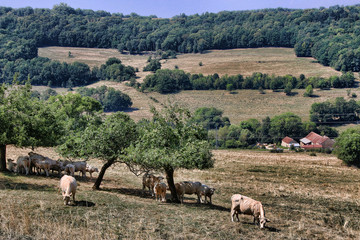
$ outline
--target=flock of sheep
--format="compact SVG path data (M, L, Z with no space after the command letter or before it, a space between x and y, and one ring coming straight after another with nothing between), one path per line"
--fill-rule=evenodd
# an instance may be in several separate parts
M56 161L36 153L31 152L26 156L19 156L16 162L14 160L8 159L8 167L11 172L24 173L27 175L36 170L36 175L41 174L42 170L45 172L46 176L49 176L49 172L57 171L59 176L60 176L63 170L65 173L60 180L59 186L63 197L64 204L69 206L71 197L72 196L74 204L77 185L76 179L74 177L74 172L81 172L83 177L86 177L86 172L89 172L91 177L93 172L98 172L98 169L89 165L83 161L78 162L62 161ZM265 212L261 202L239 194L236 194L231 197L231 221L234 221L234 215L239 222L238 214L252 215L254 219L254 223L259 225L261 229L264 228L266 223L270 221L265 216ZM184 200L184 194L197 194L197 203L207 203L207 198L209 198L209 203L212 204L212 196L215 192L215 188L212 188L199 182L184 181L175 184L176 193L182 204ZM166 191L169 190L168 186L163 181L164 177L158 176L147 173L143 175L143 192L147 187L153 197L155 196L156 201L166 202ZM204 195L204 200L201 199Z
M234 215L240 222L238 214L252 215L254 219L254 224L258 224L261 229L264 228L266 223L271 221L265 217L265 212L261 202L255 200L245 196L238 194L236 194L231 197L232 206L231 207L231 221L234 221ZM212 188L199 182L184 181L175 184L176 193L182 204L184 199L184 194L196 194L198 198L197 199L197 203L203 202L207 204L207 196L209 199L209 203L212 204L211 198L215 191L215 188ZM163 181L162 183L163 177L160 176L156 177L155 175L146 173L143 177L143 191L147 186L152 196L155 196L155 199L164 202L166 201L166 191L168 188L166 184ZM202 196L204 196L204 201L202 200Z

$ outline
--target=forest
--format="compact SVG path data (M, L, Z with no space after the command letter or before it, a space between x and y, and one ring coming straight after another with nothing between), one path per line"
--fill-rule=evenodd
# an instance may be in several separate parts
M0 7L0 59L11 61L33 59L37 57L37 48L43 46L62 46L100 48L115 48L121 52L126 51L133 55L147 51L161 50L166 51L171 50L180 53L201 53L210 49L252 48L259 47L294 47L297 57L314 57L322 64L343 71L360 71L360 41L358 37L360 29L360 5L342 7L338 6L326 8L298 10L281 8L245 11L225 11L217 13L206 13L188 16L183 14L168 19L158 18L154 16L140 16L134 13L127 15L119 13L111 14L107 12L72 8L62 2L51 9L34 9L30 7L15 9L8 7Z

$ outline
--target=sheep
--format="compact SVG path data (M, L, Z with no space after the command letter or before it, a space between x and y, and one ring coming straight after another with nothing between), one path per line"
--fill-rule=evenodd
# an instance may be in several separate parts
M64 175L60 180L60 189L63 197L64 203L64 205L69 205L70 201L70 197L72 194L73 200L74 205L75 203L75 197L77 185L76 179L74 177L66 175Z

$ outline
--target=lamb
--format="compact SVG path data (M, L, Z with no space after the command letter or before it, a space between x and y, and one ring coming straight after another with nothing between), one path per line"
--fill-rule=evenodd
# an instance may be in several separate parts
M166 193L167 185L165 183L161 182L157 182L154 187L155 199L160 201L160 197L161 198L161 202L166 202Z
M77 185L76 179L74 177L66 175L64 175L60 180L60 189L63 197L64 203L65 205L69 205L70 201L70 197L72 194L73 200L74 205L75 203L75 197Z
M154 196L154 188L155 184L162 181L163 179L163 177L161 176L156 177L155 175L147 173L145 173L143 177L143 191L145 191L146 186L149 190L151 194L151 196Z
M7 163L8 169L10 172L16 172L17 164L13 159L7 159Z

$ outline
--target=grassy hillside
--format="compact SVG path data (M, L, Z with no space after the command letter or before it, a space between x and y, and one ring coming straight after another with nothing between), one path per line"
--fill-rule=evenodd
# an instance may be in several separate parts
M122 164L109 169L105 176L101 191L90 190L94 180L77 178L79 183L76 206L64 206L58 187L59 178L55 176L48 178L41 176L28 176L9 174L0 174L0 196L1 202L0 239L88 239L188 239L357 239L360 234L359 186L360 176L357 169L345 167L334 156L318 154L315 158L303 153L292 153L274 154L258 151L232 151L218 150L213 152L216 162L214 169L204 171L196 170L192 171L182 170L176 172L175 181L188 180L200 181L216 189L212 205L197 205L195 195L187 195L184 204L158 203L148 195L143 195L141 188L141 179L134 176ZM262 201L267 216L271 221L263 231L252 224L252 217L242 215L240 222L231 223L230 218L230 196L236 192ZM31 149L17 149L10 146L7 157L15 157L20 154L25 154ZM37 149L37 151L56 159L57 155L50 149ZM100 161L92 160L93 165L100 167Z
M295 76L302 74L308 77L317 76L328 77L334 75L340 75L340 73L329 67L325 67L321 65L313 58L297 58L292 48L252 48L250 49L212 50L202 54L184 54L178 55L176 59L172 59L162 60L162 68L174 69L175 65L186 72L193 73L202 73L205 75L217 73L220 75L232 75L241 74L245 76L251 75L254 72L258 72L282 76L288 74ZM139 76L142 77L147 74L142 72L143 67L147 64L148 54L140 55L135 55L121 54L115 49L78 48L66 47L46 47L38 49L39 56L61 61L70 62L78 61L83 62L92 67L102 65L109 57L116 57L120 59L123 64L138 67L140 71ZM72 57L67 57L70 50ZM201 61L203 66L198 66Z
M316 98L303 98L303 90L294 90L295 94L290 97L280 92L266 91L266 94L260 94L255 90L243 90L230 94L226 91L184 91L177 94L162 95L157 93L140 93L122 83L106 82L102 81L91 85L92 87L105 85L120 89L131 97L133 102L133 108L128 113L135 120L151 117L149 104L160 106L156 101L162 103L169 100L179 102L189 109L194 110L200 107L214 107L224 110L224 116L228 116L233 124L251 118L262 119L267 116L271 116L290 111L298 115L304 120L308 120L311 103L319 102L338 97L347 97L346 89L337 89L329 91L315 91ZM263 48L255 49L212 50L204 54L181 54L176 59L162 60L162 68L168 68L173 69L175 65L187 72L209 74L215 73L232 75L237 74L250 75L254 72L260 72L278 75L292 74L297 77L302 73L308 76L318 76L327 77L341 74L331 68L323 66L315 62L313 58L297 58L291 48ZM98 66L104 63L110 57L118 57L126 65L131 65L140 69L138 82L149 72L142 72L142 68L146 65L147 55L131 55L121 54L115 49L98 49L55 47L39 48L39 56L70 62L77 61L85 62L91 66ZM360 96L360 91L352 88L352 92ZM73 58L68 58L68 51L71 51ZM199 66L199 62L203 62L203 66Z

